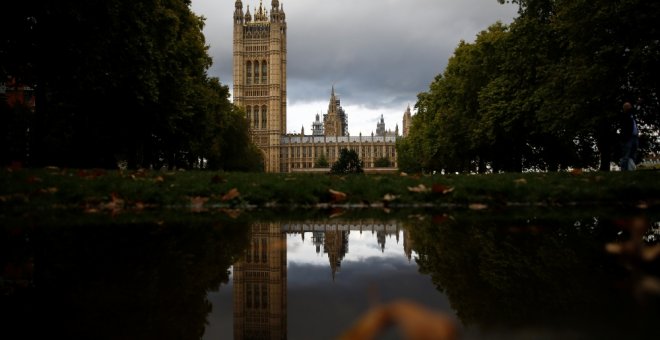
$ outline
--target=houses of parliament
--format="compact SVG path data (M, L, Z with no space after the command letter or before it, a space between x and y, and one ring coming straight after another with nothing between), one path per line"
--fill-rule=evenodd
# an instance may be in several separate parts
M287 25L284 7L278 0L272 0L270 11L261 2L252 14L249 6L244 10L242 0L236 0L233 18L233 100L235 105L244 109L250 126L252 139L262 152L264 157L264 168L266 172L298 172L313 171L315 161L323 155L330 164L337 160L341 149L355 150L363 162L366 171L374 170L376 160L386 158L394 169L398 166L395 144L399 134L398 125L394 132L385 130L383 117L378 123L376 135L364 136L350 136L348 132L348 118L333 87L331 91L327 112L323 116L323 121L318 114L312 125L311 134L305 135L304 127L299 134L287 134L287 100ZM403 125L403 136L407 135L411 120L410 107L404 112Z

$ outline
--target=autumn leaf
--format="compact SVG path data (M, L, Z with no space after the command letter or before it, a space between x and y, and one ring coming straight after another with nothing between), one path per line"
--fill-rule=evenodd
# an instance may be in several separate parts
M383 198L384 201L389 202L393 201L397 199L397 196L393 195L388 193L389 194L386 194Z
M35 183L44 182L42 181L44 180L39 177L33 176L29 176L27 179L27 183Z
M448 187L441 184L433 184L432 188L432 192L435 193L446 194L450 193L454 191L454 187Z
M49 187L40 190L41 193L48 193L53 194L58 192L60 190L56 187Z
M583 174L583 169L581 168L575 168L570 171L570 173L571 175L578 176Z
M487 209L489 207L485 204L477 203L473 203L468 205L469 209L472 210L478 211Z
M201 212L205 211L204 204L210 199L207 197L203 197L197 196L195 197L191 197L190 200L190 204L191 204L190 208L192 212Z
M405 177L409 175L405 172L401 172L400 175L401 177Z
M329 189L329 194L330 192L332 202L341 202L347 199L347 194L346 194L342 192L331 189Z
M419 186L412 187L408 187L408 189L410 192L421 193L425 193L431 191L430 189L426 187L422 184L417 185Z
M523 185L527 184L527 180L524 178L519 178L521 179L517 179L513 181L516 185Z
M220 200L224 202L229 201L236 198L240 196L240 195L239 191L235 188L233 188L227 192Z
M158 177L154 178L154 181L157 183L163 183L165 181L163 177L161 176L156 176Z
M124 204L124 200L120 198L119 197L116 193L112 193L110 202L104 205L104 209L112 211L114 213L116 213L122 210L123 210Z

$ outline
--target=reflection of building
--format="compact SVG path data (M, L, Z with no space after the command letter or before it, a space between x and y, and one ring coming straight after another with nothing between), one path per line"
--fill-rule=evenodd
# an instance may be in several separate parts
M246 249L244 258L234 265L233 275L234 303L234 339L287 339L287 317L286 313L287 303L286 291L287 285L286 234L282 233L280 224L254 224L252 228L250 248Z
M312 127L312 135L305 135L303 127L300 134L292 135L286 134L286 114L287 24L284 9L278 0L272 0L270 14L261 2L252 17L249 6L244 13L242 0L236 0L233 21L233 98L234 104L244 109L249 123L252 139L264 154L265 168L267 172L312 171L315 162L322 154L331 164L337 161L341 149L348 149L356 151L366 171L374 167L374 161L380 158L387 158L395 169L397 165L397 160L395 144L397 136L393 133L367 136L349 136L347 114L342 108L333 86L327 113L323 115L323 123L317 118Z
M349 231L370 231L377 236L380 247L384 249L386 237L395 236L398 244L399 234L402 230L398 223L389 223L362 222L350 224L344 223L320 224L296 224L258 223L251 226L250 246L245 251L244 256L233 266L234 326L234 339L287 339L287 234L299 234L312 233L311 242L318 254L323 246L323 253L327 254L333 279L349 249ZM404 247L407 236L404 231Z
M328 257L332 273L333 281L336 273L341 266L341 262L345 256L348 251L348 237L349 231L344 231L335 230L331 231L326 231L324 241L324 252L328 254Z

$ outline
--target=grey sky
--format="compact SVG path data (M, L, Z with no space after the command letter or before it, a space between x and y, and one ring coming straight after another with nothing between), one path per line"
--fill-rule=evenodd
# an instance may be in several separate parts
M496 0L282 0L287 17L288 29L288 117L287 132L299 132L303 124L307 133L311 132L311 123L316 113L322 113L326 110L331 86L334 84L349 118L349 130L353 136L361 132L366 135L375 130L380 114L384 115L387 128L401 127L402 115L407 105L414 105L418 93L427 90L432 79L445 68L447 61L460 40L473 41L477 33L499 20L505 23L510 23L516 14L517 7L513 5L500 5ZM232 85L232 19L235 0L192 0L193 11L207 18L205 32L214 62L209 74L219 77L224 84ZM243 5L253 8L259 5L259 0L243 0ZM264 6L270 8L271 0L264 0Z

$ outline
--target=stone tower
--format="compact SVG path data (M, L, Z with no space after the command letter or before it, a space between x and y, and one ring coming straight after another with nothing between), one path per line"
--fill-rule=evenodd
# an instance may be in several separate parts
M241 0L236 0L235 4L233 38L233 96L234 104L244 109L250 125L252 139L263 153L266 172L281 172L279 150L281 138L286 132L286 34L287 27L284 9L278 0L272 0L270 14L261 1L253 17L248 4L247 11L243 12L243 4Z
M412 124L412 115L410 110L410 106L408 106L403 116L403 137L407 137L409 133L410 127Z
M347 116L341 105L340 99L336 96L335 91L333 86L331 91L331 95L328 108L327 114L324 115L324 132L326 136L348 136L348 123Z

